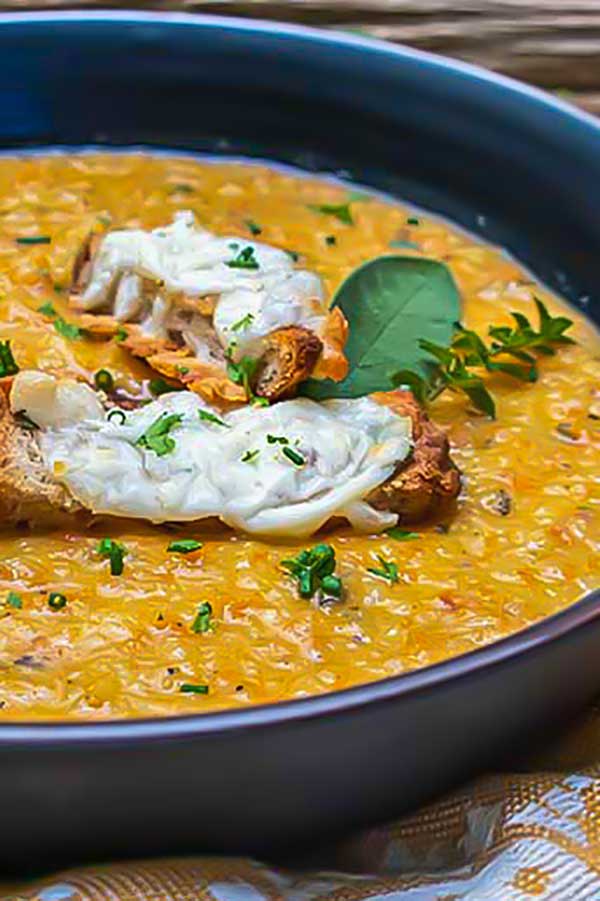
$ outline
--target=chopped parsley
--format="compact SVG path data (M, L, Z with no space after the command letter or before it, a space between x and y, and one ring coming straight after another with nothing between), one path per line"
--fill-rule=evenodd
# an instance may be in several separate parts
M159 456L163 456L172 452L176 445L176 441L168 434L171 430L181 424L183 417L181 414L171 414L163 413L140 437L135 444L155 453Z
M78 340L82 337L83 331L77 326L68 322L59 315L52 304L48 302L38 308L38 312L53 320L54 327L58 334L69 340Z
M116 418L119 419L119 424L122 425L126 422L126 415L121 409L115 408L108 413L107 418L108 421L111 421Z
M15 375L19 372L19 367L15 360L11 349L9 340L0 341L0 377L3 377Z
M404 530L398 527L393 527L386 530L385 534L397 541L405 541L416 540L420 538L419 533Z
M44 235L39 235L37 236L27 236L17 237L15 240L17 244L22 245L37 245L50 244L51 240L50 236Z
M22 609L23 605L22 599L20 595L10 590L7 596L6 603L11 607L15 609Z
M255 462L260 454L260 449L255 449L253 450L248 450L243 454L241 458L241 462L248 463Z
M398 568L394 562L385 560L381 555L377 555L377 558L380 564L380 568L374 567L367 568L367 572L387 580L391 584L397 583L399 581Z
M114 389L114 379L111 373L105 369L99 369L94 376L94 383L97 390L101 390L108 393Z
M48 599L48 606L53 610L59 610L64 608L68 604L67 598L64 594L56 592L50 592Z
M173 541L168 545L167 550L169 552L187 554L198 550L203 547L203 543L193 539L179 539Z
M230 268L238 269L255 270L259 269L259 264L255 257L255 250L253 246L248 245L237 253L233 260L228 261L226 265Z
M226 428L230 428L230 426L223 420L214 414L210 412L205 410L199 409L198 413L200 420L210 422Z
M246 219L245 224L248 229L253 236L259 236L262 232L262 227L252 219Z
M351 210L350 201L342 204L324 204L318 205L312 204L308 205L310 209L316 212L327 215L331 215L338 219L341 222L348 225L354 225L354 221Z
M255 318L252 313L248 313L240 319L238 321L231 325L231 331L238 332L236 331L244 330L250 327Z
M343 586L340 578L333 573L336 567L336 560L334 548L327 544L319 544L310 549L303 550L295 557L282 560L280 565L297 580L300 597L309 599L317 595L322 598L331 597L340 599L343 592Z
M278 436L270 434L267 434L267 442L270 444L280 444L285 445L289 444L289 440L284 436Z
M289 459L293 463L297 466L303 466L306 462L306 461L303 455L289 446L285 446L282 450L283 455Z
M209 691L209 686L205 684L187 683L182 683L179 688L180 693L191 694L208 695Z
M213 610L210 602L203 602L199 607L191 628L194 633L206 633L212 629L212 623L211 621Z
M124 558L127 553L127 550L124 545L109 538L104 538L98 544L96 550L101 557L109 559L110 563L110 569L111 575L116 576L122 575L124 566Z

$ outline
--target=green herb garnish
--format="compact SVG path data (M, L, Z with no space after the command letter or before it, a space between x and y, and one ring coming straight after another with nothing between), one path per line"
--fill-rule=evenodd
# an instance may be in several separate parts
M259 360L248 356L243 356L239 362L234 362L231 355L234 344L232 342L226 352L227 366L227 376L236 384L241 384L244 388L246 395L248 399L253 399L252 380L256 373L259 364Z
M227 262L226 264L229 268L251 270L255 270L259 269L259 264L255 257L255 248L249 245L238 252L234 259Z
M423 339L418 345L434 359L426 376L403 370L393 376L393 384L408 386L421 403L430 402L447 389L465 393L475 408L495 418L495 403L478 371L501 372L522 381L533 382L538 379L538 368L535 354L554 355L556 346L573 344L574 340L564 333L573 325L572 320L562 316L552 317L541 300L534 296L539 319L538 331L522 313L511 313L516 326L491 326L487 333L491 340L488 345L473 331L460 327L449 348Z
M241 462L250 463L256 461L260 453L260 449L255 449L253 450L248 450L243 454L241 458Z
M292 448L288 446L284 446L282 450L283 455L289 459L293 463L297 466L303 466L306 462L306 461L303 455Z
M408 541L420 539L420 534L415 532L404 530L398 527L393 527L386 530L385 534L391 538L398 541Z
M420 220L417 217L411 216L406 218L406 223L409 225L413 226L417 226L420 224Z
M354 221L351 210L350 201L342 204L324 204L318 205L312 204L308 205L310 209L316 212L327 215L331 215L338 219L342 223L350 225L354 225Z
M159 377L150 380L148 384L149 389L152 394L157 397L169 393L182 390L179 386L174 386L170 384L164 379Z
M107 420L111 421L115 418L119 419L119 424L122 425L126 422L126 416L124 412L120 409L117 408L110 411L107 415Z
M59 610L65 607L68 603L67 598L64 594L53 592L49 594L48 601L48 606L53 610Z
M289 444L289 440L284 436L278 436L270 434L267 434L267 442L270 444L278 444L285 445Z
M230 426L223 420L214 414L199 408L198 413L200 420L210 422L218 425L223 427L230 428Z
M325 242L327 246L332 246L336 245L337 241L336 236L332 235L327 235L325 238Z
M195 193L195 189L192 185L185 183L180 183L178 184L174 184L168 193L171 194L180 193L185 194L190 194Z
M128 335L127 331L123 327L119 327L115 333L114 337L116 342L121 342L127 339Z
M94 376L94 383L97 390L101 390L107 393L112 391L114 388L114 379L111 373L105 369L99 369Z
M303 550L295 557L282 560L280 565L297 580L299 593L302 598L310 599L318 593L322 596L341 598L343 591L342 581L334 573L336 562L334 547L327 544L319 544L310 549Z
M176 445L176 441L168 434L171 430L181 424L183 417L181 414L170 414L164 413L140 436L135 445L142 447L155 453L159 456L163 456L172 452Z
M18 366L15 360L11 349L9 340L0 341L0 378L3 377L15 375L20 371Z
M6 603L11 607L15 609L22 609L23 605L22 599L20 595L10 590L7 596Z
M247 313L246 315L230 326L231 331L235 332L249 328L254 320L255 316L251 313Z
M288 249L284 249L284 251L294 262L298 262L300 258L300 254L297 252L293 250Z
M211 620L213 611L211 604L208 602L203 602L199 607L191 628L194 633L205 633L211 630L212 626Z
M253 236L257 236L262 233L262 229L260 225L251 219L246 219L245 224L248 229Z
M340 307L349 324L349 335L345 350L349 363L349 373L343 381L308 379L300 388L300 393L318 400L343 397L357 397L392 389L392 376L400 366L426 376L430 365L428 354L419 346L419 339L426 339L442 344L450 344L456 322L460 317L460 297L450 271L443 263L418 257L389 254L370 261L354 270L336 291L331 305Z
M398 568L395 562L387 561L380 555L376 555L381 565L380 568L374 567L367 568L367 572L385 579L392 584L399 582Z
M53 320L54 327L58 334L70 340L79 340L83 334L82 330L77 326L68 322L59 315L52 304L48 302L38 308L38 312Z
M17 244L22 245L37 245L50 244L51 240L50 236L42 235L37 236L27 236L17 237L15 240Z
M203 547L203 543L194 539L179 539L171 542L167 547L167 551L170 552L185 554L191 553L200 549Z
M192 694L207 695L209 692L209 686L205 684L182 683L179 688L180 693L188 694Z
M110 569L111 575L117 576L122 575L124 567L124 558L127 553L127 550L124 545L109 538L104 538L98 544L96 550L101 557L109 559L110 563Z

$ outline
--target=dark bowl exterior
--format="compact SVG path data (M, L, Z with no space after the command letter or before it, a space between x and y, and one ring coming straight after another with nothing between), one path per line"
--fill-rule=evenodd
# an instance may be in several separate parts
M598 260L600 256L600 129L595 121L536 91L458 63L356 37L233 19L126 13L0 15L0 147L97 144L146 145L269 158L319 171L334 171L433 209L511 250L551 286L599 320ZM600 594L595 594L513 637L435 667L323 697L228 713L152 721L76 724L0 724L0 792L4 809L0 862L2 872L55 866L79 860L158 853L212 851L271 853L399 814L519 745L535 729L562 718L592 698L600 686Z

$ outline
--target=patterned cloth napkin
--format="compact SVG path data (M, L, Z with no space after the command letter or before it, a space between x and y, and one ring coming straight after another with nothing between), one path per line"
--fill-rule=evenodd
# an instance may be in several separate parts
M102 865L66 871L25 885L0 887L0 901L398 901L537 901L593 901L600 898L600 706L595 707L571 727L567 735L525 760L515 773L486 776L439 801L392 824L364 832L334 849L318 851L318 868L286 869L240 858L199 857Z

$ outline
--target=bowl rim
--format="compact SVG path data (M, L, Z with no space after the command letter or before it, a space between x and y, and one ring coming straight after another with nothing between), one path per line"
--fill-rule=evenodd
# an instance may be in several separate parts
M440 685L470 676L536 652L600 618L600 588L588 593L565 608L510 635L441 662L386 678L319 695L240 708L148 718L94 720L0 721L0 748L26 744L30 746L95 746L109 744L122 746L147 740L182 740L213 734L252 730L272 726L292 724L325 716L342 714L426 692ZM589 131L590 137L600 137L600 121L591 115L540 89L462 61L366 36L335 30L323 30L309 26L249 18L164 11L104 10L33 11L0 13L0 28L21 25L114 23L147 24L205 29L226 29L244 33L296 38L337 47L346 47L395 59L419 64L431 70L461 76L513 95L569 121L577 121Z

